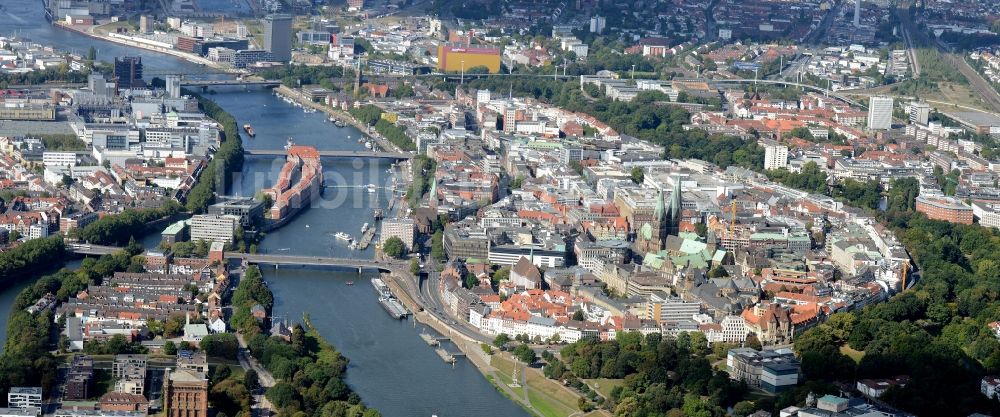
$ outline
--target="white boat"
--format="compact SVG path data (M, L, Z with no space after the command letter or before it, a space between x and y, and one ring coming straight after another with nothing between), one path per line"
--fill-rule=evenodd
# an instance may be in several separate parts
M364 224L361 229L361 232L364 233L370 228L369 223L364 223Z
M349 242L353 240L347 233L343 232L339 232L335 234L336 238L347 241Z
M307 224L307 225L304 226L307 228L309 228L311 226Z
M371 142L365 142L365 147L368 149L372 149L373 147L373 143Z

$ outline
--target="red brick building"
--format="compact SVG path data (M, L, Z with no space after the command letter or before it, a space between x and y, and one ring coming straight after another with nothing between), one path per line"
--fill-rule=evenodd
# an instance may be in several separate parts
M971 207L957 199L949 197L921 197L916 197L916 210L924 214L930 219L947 221L952 223L969 224L973 224L973 211Z

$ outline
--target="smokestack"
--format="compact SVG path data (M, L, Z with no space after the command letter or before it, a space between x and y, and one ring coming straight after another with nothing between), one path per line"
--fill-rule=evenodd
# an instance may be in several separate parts
M861 0L855 0L854 21L854 26L857 27L861 27L860 20L860 14L861 10L860 6L861 4Z

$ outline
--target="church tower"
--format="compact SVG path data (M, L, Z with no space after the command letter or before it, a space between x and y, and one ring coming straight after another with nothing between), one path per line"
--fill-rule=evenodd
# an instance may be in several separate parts
M663 190L659 191L653 210L636 213L634 221L636 227L635 246L636 250L641 253L655 253L665 249L665 245L668 235L677 235L681 214L681 202L680 179L675 180L669 206L666 202Z

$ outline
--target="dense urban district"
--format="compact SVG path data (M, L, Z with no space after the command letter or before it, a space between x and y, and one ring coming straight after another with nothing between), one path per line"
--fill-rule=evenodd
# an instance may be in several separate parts
M304 317L278 317L264 266L295 265L319 276L377 270L374 296L392 319L420 321L437 332L419 334L446 363L469 362L506 398L536 416L782 416L1000 416L1000 3L990 0L583 0L567 1L409 0L50 0L40 3L52 28L95 42L88 50L37 41L0 27L0 288L23 288L11 301L0 365L0 417L372 417L382 415L348 381L348 360ZM389 161L386 182L351 186L388 197L357 236L336 233L355 256L310 256L261 250L269 235L330 198L330 160ZM362 134L353 150L295 143L295 138L266 138L212 99L214 93L247 94L268 89L287 103L322 118L331 133L348 128ZM233 189L246 175L246 156L275 159L281 170L251 195ZM187 71L148 65L150 52L188 63ZM99 46L111 42L135 54L99 57ZM283 150L244 146L251 140L285 144ZM19 16L0 3L0 21Z

